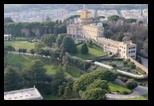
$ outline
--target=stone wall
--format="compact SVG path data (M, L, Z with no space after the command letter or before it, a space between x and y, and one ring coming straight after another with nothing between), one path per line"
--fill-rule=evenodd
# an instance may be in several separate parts
M127 57L128 60L129 58L132 63L133 61L135 65L143 70L148 74L148 68L139 63L135 60L132 58L128 56Z

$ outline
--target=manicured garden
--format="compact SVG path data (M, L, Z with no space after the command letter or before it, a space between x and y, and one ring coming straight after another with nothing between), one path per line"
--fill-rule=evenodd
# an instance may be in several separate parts
M23 49L21 48L27 49L27 52L30 52L30 49L34 48L34 44L36 43L31 43L27 41L17 41L13 42L5 42L4 45L7 46L13 46L16 50L17 52L19 48Z
M127 92L127 93L131 93L131 90L122 85L112 82L109 82L108 84L111 91L112 92L120 92L118 93L123 94Z
M8 54L8 58L7 60L9 65L20 67L29 67L33 61L39 60L38 59L38 58L30 56L29 56L22 54ZM68 66L68 71L66 72L65 73L66 76L74 78L79 78L81 75L79 69L76 68L71 66ZM49 61L46 63L42 62L44 63L44 68L46 68L47 72L47 74L53 74L55 73L57 69L59 64L57 63L53 63Z
M103 50L99 47L95 45L91 46L93 47L88 47L89 51L88 54L82 54L81 51L81 45L78 45L77 48L77 52L78 53L74 54L71 55L76 56L83 59L92 59L99 56L104 56L105 55L105 51L104 53Z

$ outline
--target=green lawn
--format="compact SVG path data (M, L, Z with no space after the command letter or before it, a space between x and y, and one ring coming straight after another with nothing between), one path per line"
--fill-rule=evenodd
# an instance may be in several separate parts
M148 100L148 94L145 94L141 96L136 98L124 98L120 100Z
M14 42L4 42L4 45L7 46L13 46L16 50L17 52L19 48L22 48L27 49L27 52L30 52L30 49L34 48L34 44L36 43L32 43L25 41L19 41L21 42L18 41Z
M19 54L21 55L17 54L8 54L7 60L8 62L8 64L17 66L21 67L19 66L24 67L29 67L32 62L37 60L39 59L33 58L32 57L32 56L23 55Z
M71 77L75 78L79 78L81 75L79 69L76 68L71 66L68 66L68 68L67 75L68 73Z
M113 82L109 82L108 84L111 91L111 92L115 92L119 91L120 94L121 92L121 94L125 91L129 93L131 93L131 90L127 88L126 87L119 84Z
M7 58L8 64L15 66L22 67L26 67L28 68L33 61L40 60L34 57L21 54L20 55L18 54L8 54L8 60ZM79 71L80 70L76 68L71 66L68 66L68 70L69 71L65 72L65 75L68 77L79 78L81 75ZM44 68L48 69L47 70L47 74L54 74L56 71L58 67L59 63L51 63L50 60L47 64L46 62Z
M95 45L94 44L92 48L88 47L89 50L88 54L82 54L81 51L81 46L83 45L78 45L77 48L77 52L78 53L74 54L71 55L76 56L83 59L91 59L98 56L104 56L105 55L105 51L104 53L103 50L99 47Z

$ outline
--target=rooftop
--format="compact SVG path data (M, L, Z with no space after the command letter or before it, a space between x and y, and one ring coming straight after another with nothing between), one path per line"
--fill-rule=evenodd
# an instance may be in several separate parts
M14 91L4 92L4 100L42 100L43 98L39 92L36 88L29 88L27 89L16 90Z

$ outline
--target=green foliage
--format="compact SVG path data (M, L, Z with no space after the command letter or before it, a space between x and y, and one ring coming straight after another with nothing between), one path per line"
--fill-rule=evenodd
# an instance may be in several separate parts
M41 37L41 41L45 43L47 46L51 47L52 46L52 42L53 44L56 40L55 36L51 34L45 34Z
M57 89L58 91L58 87L64 83L65 82L66 82L64 73L62 68L63 67L59 65L58 69L57 69L55 74L53 76L52 85L51 83L53 91L54 94L58 94Z
M59 34L57 40L56 41L58 45L58 49L62 43L63 40L66 35L67 37L67 34Z
M75 81L73 88L74 91L79 91L80 90L85 91L87 86L89 86L92 82L93 84L93 81L97 79L110 81L114 81L116 78L116 77L115 73L112 72L108 70L105 69L101 70L103 69L99 70L96 70L90 73L85 74L81 76L78 80Z
M36 53L40 53L39 52L43 47L45 47L45 44L42 42L36 42L38 43L34 43L36 44L34 45Z
M38 86L40 84L44 84L46 77L46 70L43 66L43 65L40 61L36 61L31 63L29 71L28 70L25 74L25 76L28 76L24 78L28 79L26 80L31 82L28 82L32 85L31 86L35 85Z
M119 33L116 39L118 41L122 41L122 40L124 36L122 33Z
M111 38L112 35L113 37L113 33L109 30L107 30L106 32L105 30L104 37L107 38Z
M88 52L88 48L86 43L84 42L81 47L81 53L83 54L87 54Z
M144 74L146 74L146 72L140 68L138 67L136 67L136 69L139 73Z
M4 19L4 23L14 22L11 17L7 17L5 18Z
M112 82L110 82L108 83L110 91L111 92L117 92L121 94L125 93L123 92L131 93L131 90L122 85Z
M23 80L22 76L18 73L11 67L7 67L4 73L4 91L8 91L21 89L23 85L22 84L22 80Z
M94 44L92 40L93 39L89 39L85 41L87 42L85 43L87 43L89 47L92 47Z
M136 88L138 86L137 82L133 79L129 79L126 83L127 88L132 89Z
M12 46L6 46L5 45L4 50L9 51L15 51L15 48Z
M96 79L95 81L88 86L87 86L86 90L89 90L95 88L99 88L104 89L108 91L109 91L109 87L107 81L105 80Z
M83 70L84 70L88 69L91 65L91 63L89 62L87 62L79 58L70 56L67 52L66 55L68 57L68 61L70 65L77 67Z
M64 85L60 85L58 88L58 96L62 96L64 93L64 88L65 86Z
M119 16L115 15L111 15L113 16L109 16L108 19L108 20L113 21L117 21L119 18Z
M131 19L125 19L125 22L130 23L136 22L138 20L134 19L130 18Z
M129 65L131 69L135 69L135 67L136 67L134 63L130 61L128 64Z
M35 54L35 50L34 49L30 49L30 53L34 55Z
M65 36L63 40L60 48L63 49L64 49L65 52L74 53L76 53L76 45L74 44L74 40L69 36Z
M92 76L94 76L96 80L97 79L98 79L110 81L114 81L116 79L117 75L113 72L109 70L105 69L96 69L95 71L91 72Z
M112 63L109 63L110 66L115 67L116 67L116 64Z
M106 95L107 91L103 89L99 88L96 88L88 90L83 93L82 98L84 100L105 100L106 98L105 93Z
M93 78L95 77L88 73L83 75L81 77L75 81L73 86L73 90L77 92L81 90L84 91L85 91L87 86L91 84L95 79Z
M62 59L63 70L66 71L67 71L68 61L68 57L64 55Z

